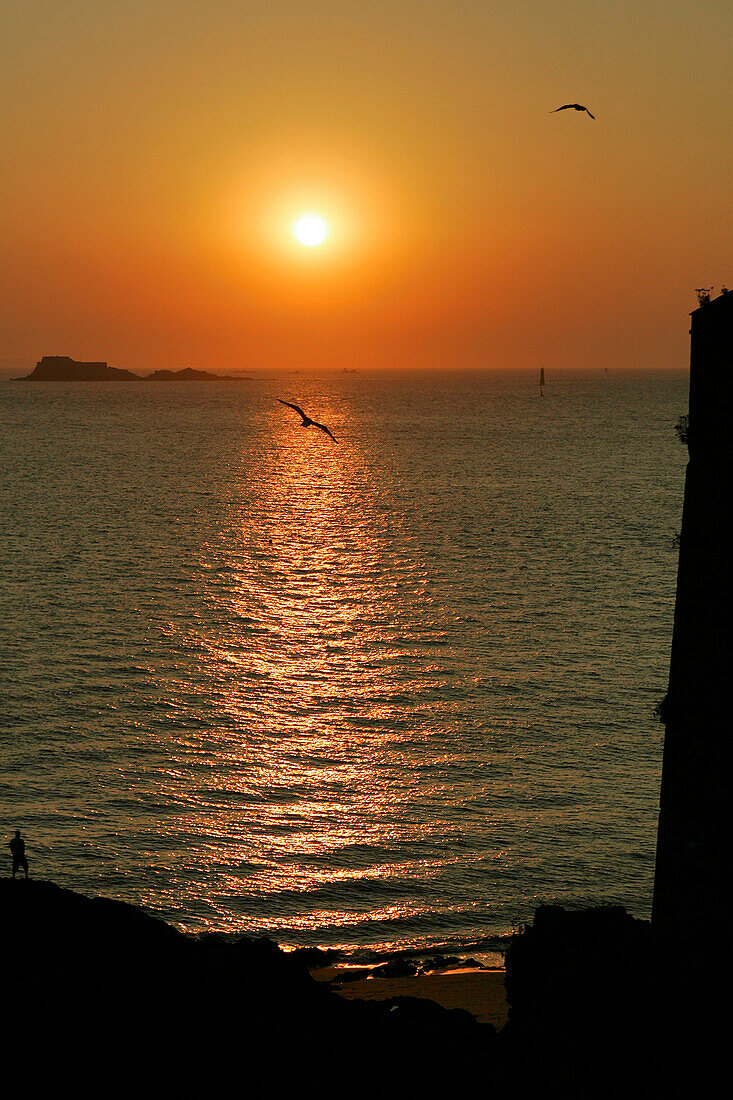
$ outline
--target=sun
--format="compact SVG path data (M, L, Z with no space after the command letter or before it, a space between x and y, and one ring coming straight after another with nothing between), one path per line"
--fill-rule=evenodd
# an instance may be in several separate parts
M293 223L292 230L297 241L304 246L312 247L322 244L328 235L329 229L327 222L317 214L309 213L301 216Z

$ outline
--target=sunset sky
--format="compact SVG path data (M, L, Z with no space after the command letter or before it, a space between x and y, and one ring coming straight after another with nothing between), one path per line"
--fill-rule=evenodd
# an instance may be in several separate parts
M64 354L133 369L193 366L216 370L399 367L685 367L688 355L687 314L696 305L694 288L733 281L731 93L732 0L725 0L264 0L5 0L0 22L2 160L0 164L0 366L31 365L44 354ZM314 248L296 242L291 225L309 212L325 219L329 236ZM587 105L597 120L575 111L549 112L568 101Z

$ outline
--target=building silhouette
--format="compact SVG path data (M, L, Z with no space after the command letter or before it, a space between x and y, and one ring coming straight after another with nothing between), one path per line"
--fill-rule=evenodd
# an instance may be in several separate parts
M733 724L733 565L729 532L733 500L733 412L730 387L733 370L733 293L725 292L712 301L703 296L700 307L692 313L688 442L689 461L686 475L669 684L662 711L665 735L652 923L661 934L692 946L723 928L722 882L729 855L723 848L728 831L731 773L728 765Z

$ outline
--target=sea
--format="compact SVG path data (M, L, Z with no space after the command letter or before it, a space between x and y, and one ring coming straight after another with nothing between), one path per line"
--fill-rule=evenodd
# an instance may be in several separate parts
M490 955L545 902L580 907L614 903L645 919L651 909L663 733L654 711L667 685L686 456L673 427L687 407L687 372L549 370L543 396L536 371L457 371L275 372L213 383L0 383L0 832L22 829L33 875L85 893L131 901L186 931L267 936L286 946L319 945L355 953L425 949ZM277 397L300 405L336 437L308 428Z

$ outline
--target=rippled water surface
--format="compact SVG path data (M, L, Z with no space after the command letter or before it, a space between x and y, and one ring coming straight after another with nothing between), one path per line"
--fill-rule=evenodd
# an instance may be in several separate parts
M502 934L547 899L573 904L619 902L641 916L650 910L662 736L651 712L666 686L685 457L672 429L688 398L685 374L559 374L541 399L533 376L459 373L291 375L217 384L0 384L0 556L1 828L23 828L34 873L75 888L139 902L182 927L266 932L283 942L351 945L461 943ZM274 400L293 400L332 427L337 445Z

